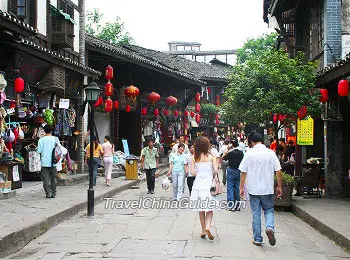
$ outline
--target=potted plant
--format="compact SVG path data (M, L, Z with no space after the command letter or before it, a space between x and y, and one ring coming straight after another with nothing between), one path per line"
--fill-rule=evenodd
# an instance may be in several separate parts
M281 198L274 197L274 203L275 207L282 207L286 208L290 210L292 205L292 197L293 189L295 186L296 182L294 178L290 175L284 172L282 172L282 192L283 194ZM275 190L277 187L277 178L276 174L274 178L275 180Z

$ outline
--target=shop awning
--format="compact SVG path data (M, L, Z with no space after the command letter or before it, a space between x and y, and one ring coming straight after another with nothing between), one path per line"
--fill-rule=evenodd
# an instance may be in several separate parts
M74 24L78 24L70 17L70 15L66 13L61 10L59 10L55 7L52 5L50 5L51 15L54 16L60 16L64 17L65 20L68 20Z

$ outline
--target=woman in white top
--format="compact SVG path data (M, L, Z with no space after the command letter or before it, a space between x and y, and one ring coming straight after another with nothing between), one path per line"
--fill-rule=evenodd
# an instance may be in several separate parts
M194 146L195 145L191 144L189 146L190 155L188 156L187 163L189 171L190 172L186 173L187 179L187 183L190 195L191 195L193 185L195 178L195 177L192 173L191 165L194 164Z
M109 136L105 136L104 143L102 144L103 156L105 173L106 183L107 186L110 186L111 175L113 166L113 158L114 146L111 142L111 138Z
M194 158L194 162L191 166L191 174L196 176L195 180L193 184L192 191L190 199L190 206L192 210L199 211L199 216L202 229L200 236L204 238L208 235L209 240L213 240L214 238L210 231L211 224L213 216L213 210L219 209L219 203L215 197L211 195L210 190L212 183L213 176L217 174L218 170L218 166L217 162L209 152L210 148L210 144L208 138L203 136L201 136L196 139L194 146L195 151Z

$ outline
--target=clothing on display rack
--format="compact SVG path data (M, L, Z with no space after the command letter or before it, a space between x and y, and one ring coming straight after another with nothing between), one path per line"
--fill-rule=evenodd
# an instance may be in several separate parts
M55 134L57 136L72 136L72 133L69 120L68 110L66 109L60 109L59 115L58 117L58 121L56 125Z

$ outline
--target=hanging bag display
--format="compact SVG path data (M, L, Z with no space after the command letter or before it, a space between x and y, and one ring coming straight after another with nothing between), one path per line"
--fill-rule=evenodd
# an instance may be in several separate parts
M41 171L41 162L40 155L36 150L36 146L34 145L32 145L27 148L28 152L28 160L26 160L27 164L26 167L29 173L30 172L37 172Z
M55 146L52 152L52 167L55 163L56 165L60 160L63 154L61 147L58 144L58 140L59 139L55 138Z

